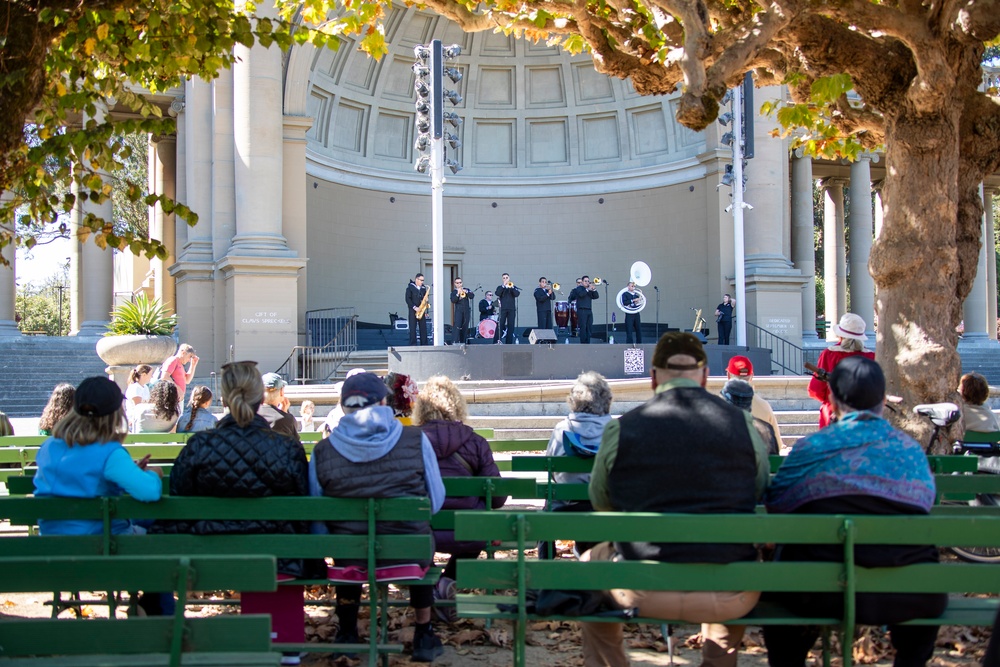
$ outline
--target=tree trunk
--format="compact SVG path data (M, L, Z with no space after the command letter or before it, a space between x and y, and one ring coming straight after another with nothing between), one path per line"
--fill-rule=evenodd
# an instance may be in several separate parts
M977 254L967 257L970 242L968 225L959 226L959 203L967 203L964 184L960 184L959 120L960 104L933 114L920 114L911 109L900 108L898 115L887 119L886 134L887 174L883 192L884 222L868 265L876 283L878 324L877 357L885 372L888 392L904 398L898 412L889 416L895 424L915 436L927 447L931 429L928 421L911 413L916 404L947 401L956 402L961 362L956 350L958 336L954 330L961 320L962 302L971 289Z

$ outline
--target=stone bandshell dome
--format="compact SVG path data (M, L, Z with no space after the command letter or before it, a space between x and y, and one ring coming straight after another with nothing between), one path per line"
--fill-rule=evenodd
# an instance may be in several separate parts
M541 196L578 194L591 190L596 179L602 181L602 191L627 191L700 177L696 156L706 150L704 135L686 129L674 120L676 96L644 97L637 94L629 83L596 72L589 54L572 56L560 49L494 32L466 34L454 23L429 13L398 6L392 8L384 24L389 53L378 62L359 50L355 42L345 39L338 50L295 49L286 80L286 110L298 107L315 121L307 136L310 173L329 182L369 189L419 193L426 191L429 178L414 171L415 152L413 46L436 40L462 46L462 54L450 64L463 72L461 83L453 84L446 78L446 86L458 90L464 100L458 105L444 104L463 118L463 126L451 130L462 142L462 147L448 154L464 167L460 174L448 177L449 196Z

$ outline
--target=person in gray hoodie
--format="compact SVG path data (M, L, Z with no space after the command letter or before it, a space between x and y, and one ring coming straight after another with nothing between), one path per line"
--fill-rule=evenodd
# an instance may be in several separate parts
M394 418L393 410L386 405L387 387L378 377L370 373L361 373L345 380L340 398L345 414L328 437L316 445L309 466L310 494L316 496L375 498L427 496L435 513L443 506L445 492L433 446L419 428L404 426ZM412 659L419 662L430 662L444 651L431 626L433 587L428 585L410 585L410 601L415 613L415 628ZM357 619L362 586L338 584L336 588L339 626L335 642L349 644L358 643ZM429 522L387 522L380 522L380 532L395 534L432 534ZM328 521L318 528L334 534L362 534L368 532L365 522ZM422 554L409 561L425 568L432 563L433 554ZM338 566L365 565L340 560ZM402 564L379 561L380 566Z
M579 375L567 398L570 414L555 426L547 446L546 456L569 456L594 457L598 450L605 425L611 420L610 409L613 398L611 390L605 378L599 373L591 371ZM594 510L588 500L575 501L553 500L545 509L549 511L572 511L585 512ZM572 483L589 484L590 473L576 473L556 472L554 476L555 483ZM549 558L549 543L539 543L539 558ZM581 553L592 545L580 543L576 549Z

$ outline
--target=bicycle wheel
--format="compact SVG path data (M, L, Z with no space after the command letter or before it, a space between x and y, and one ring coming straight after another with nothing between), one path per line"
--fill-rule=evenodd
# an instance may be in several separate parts
M996 564L1000 564L1000 548L994 547L952 547L951 550L956 556L963 560L975 563ZM981 494L976 496L976 500L970 501L970 505L974 506L989 507L995 507L1000 506L1000 496L992 494Z

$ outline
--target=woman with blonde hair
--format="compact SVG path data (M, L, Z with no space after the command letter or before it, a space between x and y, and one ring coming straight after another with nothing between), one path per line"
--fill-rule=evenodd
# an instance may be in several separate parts
M65 416L71 412L74 404L75 387L67 383L60 383L53 390L39 420L38 427L40 435L52 436L55 425Z
M177 423L177 432L184 433L198 432L214 428L217 423L217 419L209 410L213 397L211 390L206 386L193 386L191 398Z
M430 441L435 452L442 477L500 477L500 473L487 441L462 421L468 418L467 404L457 386L446 376L434 376L429 378L417 396L413 413L413 419ZM456 541L453 530L435 530L436 551L443 553L450 553L450 557L442 576L435 588L436 599L453 599L457 560L461 558L476 558L485 546L485 541ZM467 510L486 509L483 497L446 497L443 509ZM498 509L506 503L507 496L492 497L492 509ZM454 620L448 614L454 608L439 608L435 610L446 620Z
M177 457L170 475L170 496L251 497L290 496L308 496L308 468L304 449L289 438L272 430L265 419L256 413L264 398L264 385L255 361L226 363L222 368L221 381L222 400L230 412L219 421L215 428L193 434ZM178 520L156 522L149 531L155 533L236 534L308 533L308 523L277 520ZM243 592L241 599L243 613L270 613L278 642L304 643L304 617L300 607L296 614L286 613L290 600L282 598L288 605L276 602L281 595L297 596L301 605L302 587L280 586L277 593L259 593ZM302 559L278 559L279 575L297 578L303 575Z

